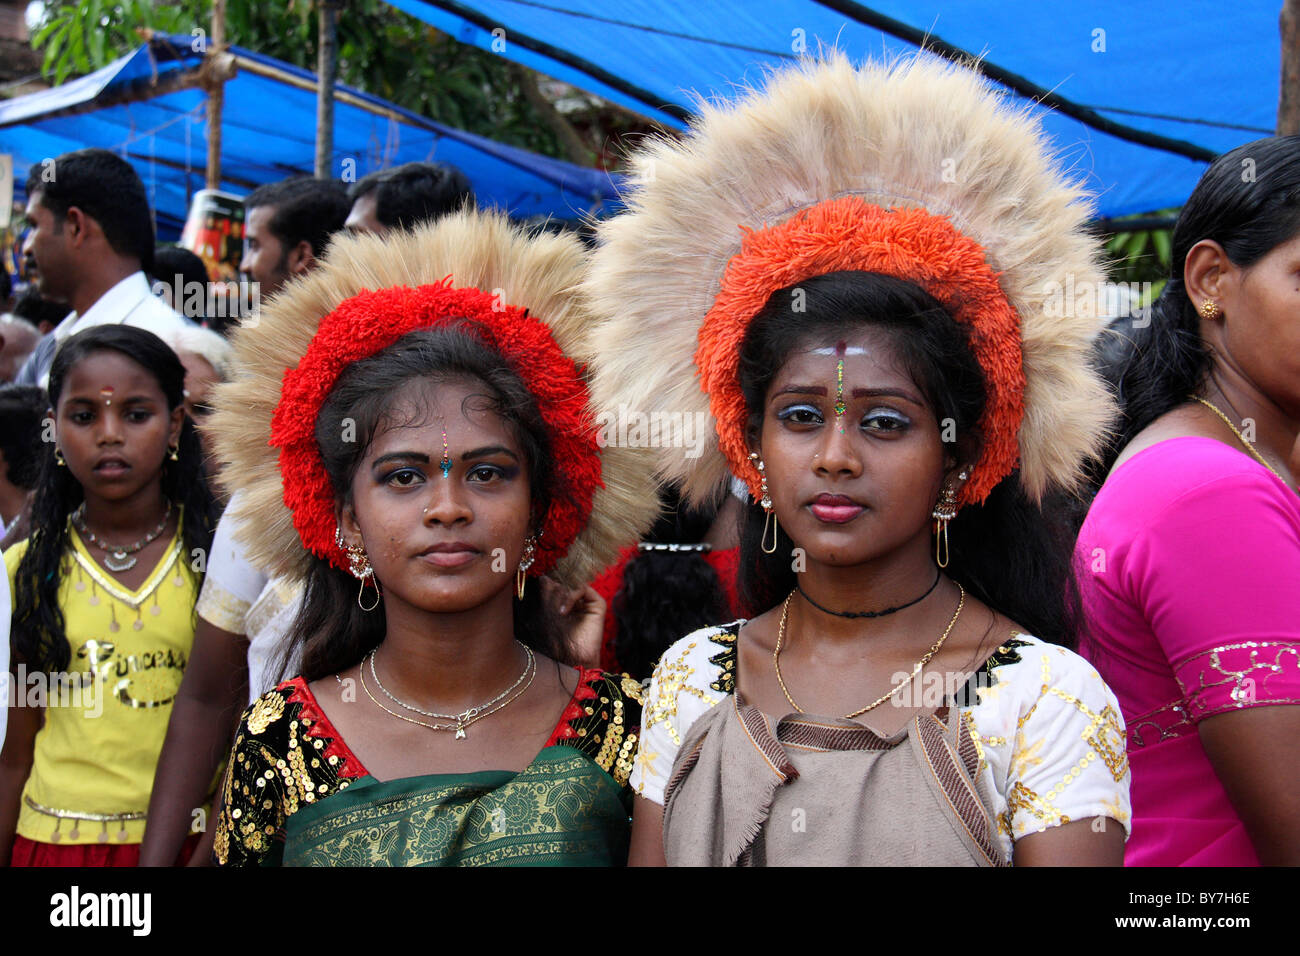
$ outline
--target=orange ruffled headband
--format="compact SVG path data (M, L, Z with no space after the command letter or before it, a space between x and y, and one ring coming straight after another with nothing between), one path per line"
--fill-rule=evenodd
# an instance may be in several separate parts
M740 252L728 262L717 298L700 328L695 361L717 425L719 444L734 473L743 477L758 500L762 476L749 459L745 438L747 411L738 376L740 346L752 318L763 309L772 293L818 275L846 269L891 275L918 284L943 305L956 321L969 329L973 351L985 374L988 396L981 423L985 441L982 452L959 496L961 504L981 503L995 486L1015 469L1019 459L1017 437L1024 412L1025 375L1022 368L1020 323L978 243L962 234L944 217L919 209L882 209L854 195L817 203L777 226L747 231Z

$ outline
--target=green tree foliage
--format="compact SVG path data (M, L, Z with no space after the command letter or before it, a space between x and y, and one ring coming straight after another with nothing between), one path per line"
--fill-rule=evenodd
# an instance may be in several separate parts
M1114 232L1106 241L1106 253L1109 259L1110 277L1113 281L1127 283L1151 283L1149 300L1138 304L1144 308L1159 295L1170 273L1172 253L1172 229L1143 229ZM1175 208L1128 218L1134 219L1173 216L1178 212ZM1122 230L1124 220L1120 219L1113 224Z
M78 0L74 3L46 4L44 20L32 37L32 48L44 51L43 71L57 85L73 74L84 74L100 68L140 44L138 29L152 29L162 32L188 32L207 5L206 0L197 0L193 2L155 3L150 0Z
M510 62L490 52L459 43L380 0L353 0L337 8L338 80L440 122L540 153L568 158L549 122L525 96ZM210 29L211 0L78 0L47 4L45 18L31 40L34 48L45 51L44 72L56 83L98 69L140 45L139 28L189 35L193 29ZM269 2L262 0L227 0L226 42L315 71L317 52L317 13L312 0Z

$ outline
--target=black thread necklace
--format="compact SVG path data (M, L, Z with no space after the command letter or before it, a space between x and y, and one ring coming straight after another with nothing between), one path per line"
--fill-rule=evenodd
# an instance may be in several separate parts
M800 595L814 607L822 612L838 617L854 619L883 617L907 608L916 604L925 599L937 586L941 577L941 572L936 569L936 577L934 581L926 591L916 598L904 604L878 611L854 612L842 612L829 609L819 604L804 592L801 585L797 585L797 589Z

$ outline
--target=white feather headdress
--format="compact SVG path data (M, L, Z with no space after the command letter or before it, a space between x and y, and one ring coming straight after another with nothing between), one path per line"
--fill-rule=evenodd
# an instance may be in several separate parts
M1097 324L1095 298L1085 293L1101 289L1100 244L1085 228L1092 212L1082 189L1059 170L1037 121L969 68L927 55L855 67L840 53L775 73L762 91L750 91L732 103L704 104L685 139L654 141L632 156L628 213L603 222L584 290L601 322L587 342L599 364L593 383L594 405L607 416L621 405L648 413L712 416L709 396L703 393L695 356L702 324L720 295L724 273L751 231L773 228L826 201L855 196L883 209L921 209L946 218L961 235L977 243L1019 325L1024 409L1016 435L1021 485L1035 499L1052 487L1074 487L1086 460L1099 449L1115 412L1112 398L1086 359ZM709 499L723 486L730 470L758 486L752 466L725 455L714 433L702 455L692 454L684 441L658 451L655 468L662 479L681 483L689 499Z
M217 389L211 423L225 487L240 491L231 510L251 561L271 574L300 578L310 563L284 499L278 450L268 444L286 370L299 364L324 317L362 291L440 283L450 275L453 287L480 289L498 296L503 304L528 309L531 316L545 322L561 351L571 357L589 351L583 343L591 328L591 317L575 293L586 261L583 245L573 235L528 237L499 214L465 210L408 233L373 236L336 236L324 261L308 275L289 284L265 304L256 322L239 329L234 337L237 378ZM589 520L550 574L568 586L582 586L613 561L621 549L647 531L659 508L654 482L633 450L607 446L600 451L602 487L595 488Z

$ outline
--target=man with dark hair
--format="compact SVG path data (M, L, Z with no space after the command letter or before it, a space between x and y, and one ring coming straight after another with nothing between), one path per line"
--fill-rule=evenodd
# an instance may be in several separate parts
M259 187L245 199L245 247L240 270L259 285L259 299L274 294L292 277L308 272L324 254L331 235L343 228L349 209L346 189L341 182L299 177Z
M128 324L162 335L185 321L154 296L145 273L154 263L154 232L144 185L129 162L104 149L83 149L32 165L28 180L26 217L32 228L22 246L26 275L36 277L36 286L44 298L65 304L74 311L43 338L14 381L44 386L55 351L70 335L100 324Z
M411 162L395 168L371 173L353 185L348 194L353 206L345 224L350 231L383 234L394 228L412 228L474 203L474 195L468 179L454 166L438 163Z
M11 311L15 317L26 320L36 327L42 336L56 328L69 313L68 306L43 298L35 286L30 286L18 297Z
M160 245L155 249L155 266L151 273L154 293L175 310L200 325L212 327L212 319L207 310L209 295L209 276L202 259L189 249L180 246ZM224 333L225 320L223 315L223 327L216 330Z
M43 447L41 430L48 403L44 391L33 386L3 385L0 389L0 539L25 510L29 495L36 487Z

